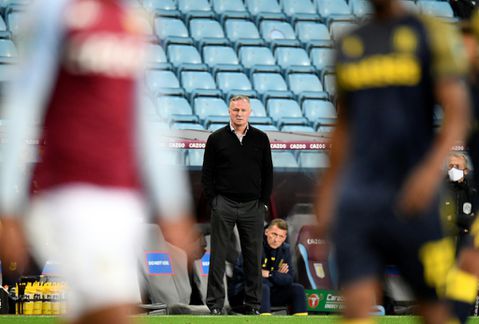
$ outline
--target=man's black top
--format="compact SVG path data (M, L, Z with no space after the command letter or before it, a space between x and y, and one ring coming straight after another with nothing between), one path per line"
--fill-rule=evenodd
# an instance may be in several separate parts
M284 286L289 285L293 282L294 274L294 269L291 260L290 247L288 243L284 243L276 249L271 248L267 242L267 238L265 236L263 243L263 249L262 270L266 270L270 271L270 278L263 278L263 284L268 284L271 286ZM283 273L279 272L281 265L287 263L289 271L287 273Z
M468 232L474 220L474 212L477 206L475 206L477 194L476 190L471 185L469 179L465 178L462 182L452 182L447 179L442 193L443 209L444 214L453 221L459 233Z
M219 129L210 135L206 144L202 173L202 182L205 193L209 201L219 194L237 202L244 202L259 199L267 204L272 190L273 169L270 144L268 137L265 133L251 126L250 125L241 143L237 136L231 130L230 125Z

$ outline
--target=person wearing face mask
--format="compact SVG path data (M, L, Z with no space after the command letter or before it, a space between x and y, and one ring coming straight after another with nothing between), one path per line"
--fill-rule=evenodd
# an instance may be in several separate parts
M467 167L467 157L461 153L451 153L448 158L446 184L445 182L442 204L444 215L451 226L453 235L457 237L456 246L456 251L458 251L467 243L470 238L469 231L474 220L475 202L477 194L476 189L472 186L471 182L468 178L469 171Z

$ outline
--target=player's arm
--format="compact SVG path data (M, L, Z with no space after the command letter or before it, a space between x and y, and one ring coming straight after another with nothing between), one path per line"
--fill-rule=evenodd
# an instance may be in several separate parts
M452 28L442 23L427 19L426 25L429 29L431 51L432 49L432 73L435 80L434 89L437 101L442 106L444 113L443 125L440 129L431 148L423 160L413 171L404 184L402 195L399 202L401 210L407 214L415 214L430 206L439 186L443 176L442 166L451 148L459 142L463 142L470 126L470 111L469 98L465 82L463 81L467 68L465 55L462 44L458 36Z
M62 11L65 5L65 0L47 0L33 4L25 19L24 34L19 38L20 60L19 65L12 76L13 80L11 84L5 88L5 95L1 104L2 114L1 118L4 122L4 138L0 147L2 159L0 166L0 244L1 256L4 263L16 261L19 268L25 260L25 247L19 218L26 208L29 188L31 181L31 165L28 158L35 154L36 145L28 145L27 140L37 139L40 128L37 126L42 123L46 102L51 92L58 65L58 61L60 50L60 42L63 30Z
M150 114L154 107L152 101L145 97L142 90L142 82L138 81L138 109L139 115L137 119L139 123L138 128L138 145L143 181L153 203L153 210L158 216L158 222L165 238L168 242L185 250L188 254L193 252L193 245L198 238L197 232L194 226L194 219L192 215L192 202L189 183L183 166L172 162L176 160L177 151L168 148L168 141L178 138L173 130L169 129L166 121L162 122L153 121Z
M346 119L343 113L341 113L342 102L338 99L338 114L337 123L331 139L330 162L330 166L326 171L318 183L316 190L315 212L316 214L319 229L322 234L326 234L331 220L335 199L336 188L337 186L339 174L344 164L346 157L346 153L348 149L349 137L349 132Z

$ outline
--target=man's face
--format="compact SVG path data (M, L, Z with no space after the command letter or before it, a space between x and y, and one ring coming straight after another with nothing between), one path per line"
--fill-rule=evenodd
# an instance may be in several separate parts
M238 127L242 127L247 125L251 112L251 108L250 103L246 100L243 99L239 100L231 101L229 109L230 118L231 122L235 128Z
M448 160L448 170L450 170L453 168L455 168L459 170L463 170L465 175L468 172L466 162L463 158L454 156L450 156Z
M269 246L273 249L275 249L279 247L285 242L287 235L287 231L279 228L275 225L271 227L270 227L265 230L265 234L267 238L267 242Z

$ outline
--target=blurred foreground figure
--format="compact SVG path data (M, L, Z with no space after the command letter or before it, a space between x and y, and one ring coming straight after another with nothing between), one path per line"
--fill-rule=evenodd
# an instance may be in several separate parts
M454 261L454 247L451 239L444 238L437 207L437 189L443 178L442 165L451 147L466 136L469 104L467 92L462 81L467 68L463 47L458 37L448 26L431 18L417 16L404 11L399 0L371 0L376 13L371 21L342 38L338 43L336 72L338 81L339 119L332 141L331 166L319 187L317 210L320 227L325 231L334 212L335 217L332 223L332 238L336 248L340 285L345 298L344 322L370 323L369 312L380 299L379 292L385 264L397 264L401 274L411 286L420 304L419 311L426 323L445 323L448 317L447 307L439 299L444 292L446 276ZM433 125L433 109L437 102L443 107L445 116L443 125L436 135Z
M22 264L25 246L23 237L27 237L40 260L52 259L61 263L64 276L70 289L68 314L75 323L126 323L134 304L140 302L138 280L136 275L141 223L147 211L146 194L152 199L151 210L158 213L166 239L185 250L194 239L189 212L191 203L185 177L181 170L168 165L167 151L160 148L166 132L164 124L148 122L146 106L139 101L139 80L143 74L144 49L142 28L135 16L116 0L43 0L37 2L28 21L25 45L21 49L24 55L18 76L8 92L2 106L6 141L2 146L3 161L0 171L0 202L2 227L0 245L2 261ZM26 140L39 137L43 144L40 161L33 172L34 186L28 165Z

